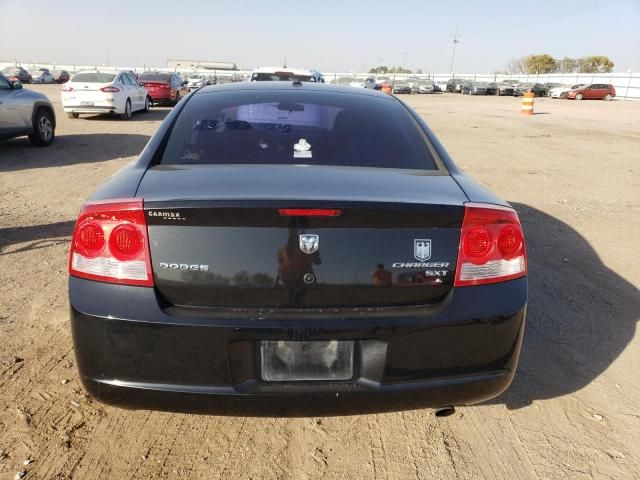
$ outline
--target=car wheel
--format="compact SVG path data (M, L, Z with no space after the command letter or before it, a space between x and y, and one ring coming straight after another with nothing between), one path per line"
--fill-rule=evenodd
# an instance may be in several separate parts
M130 98L126 100L124 115L123 113L120 117L124 120L130 120L132 117L132 110Z
M609 101L612 99L612 95L610 94L606 94L604 98L604 100Z
M68 112L67 114L68 118L73 119L75 119L79 118L79 113L72 112Z
M149 112L150 108L150 99L148 95L145 99L145 103L144 110L145 112Z
M583 99L583 95L580 93L579 93L575 95L575 100L581 100Z
M34 145L43 147L48 146L54 141L55 135L55 129L52 114L44 108L41 108L36 111L33 128L34 130L32 134L28 136L30 142Z

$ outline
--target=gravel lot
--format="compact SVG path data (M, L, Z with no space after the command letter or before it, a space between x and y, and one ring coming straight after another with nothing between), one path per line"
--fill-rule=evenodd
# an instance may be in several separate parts
M50 95L58 114L57 141L47 149L32 148L25 137L0 144L0 480L11 479L23 469L29 478L369 478L484 478L527 479L640 478L640 345L637 324L640 314L640 266L640 103L536 99L537 116L520 116L520 99L445 94L402 97L423 115L461 167L512 203L519 212L527 235L530 266L530 309L519 373L507 393L487 404L458 409L452 417L437 418L428 410L327 417L280 418L216 416L125 410L100 404L85 395L75 369L68 322L66 283L68 246L75 216L86 197L102 182L136 157L169 109L161 108L135 115L131 122L100 116L69 120L60 109L59 86L34 86Z

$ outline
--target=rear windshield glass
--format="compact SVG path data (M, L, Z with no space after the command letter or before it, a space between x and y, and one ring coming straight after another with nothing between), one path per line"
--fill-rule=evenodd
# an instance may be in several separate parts
M295 74L288 72L277 72L273 73L253 73L250 81L292 81L311 82L315 82L315 78L309 75L305 75Z
M143 73L139 78L140 81L150 81L167 82L171 79L171 74L153 73Z
M227 94L200 94L186 104L171 132L161 162L165 164L304 164L435 170L437 166L427 147L426 138L408 111L399 103L390 99L354 94L284 91L241 91Z
M116 75L111 73L106 73L94 72L92 73L80 73L75 75L72 80L74 82L99 83L108 83L113 81Z

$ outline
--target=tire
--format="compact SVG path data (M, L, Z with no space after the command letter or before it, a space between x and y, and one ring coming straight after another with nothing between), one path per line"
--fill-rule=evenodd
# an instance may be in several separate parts
M34 120L33 133L28 136L31 143L36 146L43 147L51 145L55 138L55 128L52 113L43 108L39 108L36 112Z
M68 118L73 119L75 119L79 118L79 113L72 112L68 112L67 114Z
M602 99L606 101L610 101L612 99L612 95L610 94L606 94L604 98Z
M150 104L151 106L150 98L148 95L145 99L144 113L145 112L149 112L150 110Z
M132 110L131 103L130 99L126 100L125 108L125 112L120 117L124 120L130 120L132 117Z
M583 95L580 93L579 93L575 95L575 100L581 100L583 99Z

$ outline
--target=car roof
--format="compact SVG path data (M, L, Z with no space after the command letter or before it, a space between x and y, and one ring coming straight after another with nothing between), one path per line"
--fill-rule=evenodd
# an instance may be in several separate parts
M277 82L239 82L229 83L207 86L196 91L193 95L200 95L209 93L243 91L308 91L332 93L344 93L348 94L369 96L381 98L393 99L395 98L385 93L369 89L358 89L353 87L335 84L304 82L296 82L281 81Z

